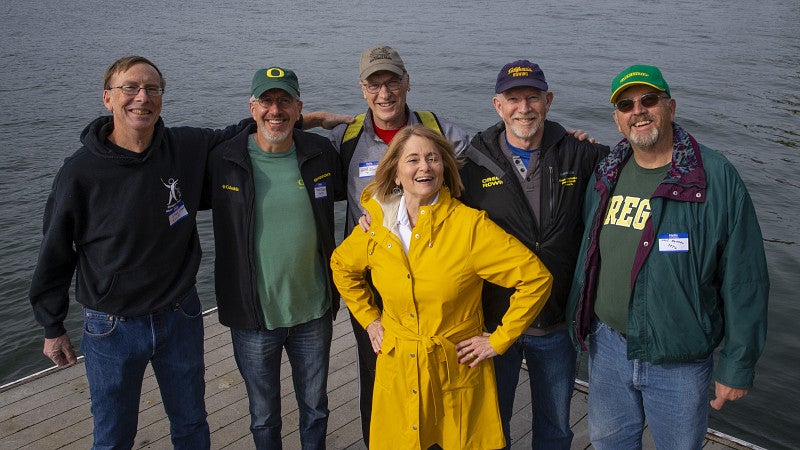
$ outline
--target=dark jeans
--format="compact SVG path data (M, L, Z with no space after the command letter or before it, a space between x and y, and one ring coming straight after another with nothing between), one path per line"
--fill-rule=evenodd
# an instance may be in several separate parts
M510 422L513 412L513 405L522 359L525 358L528 368L532 407L531 434L531 447L537 449L570 449L573 436L570 426L570 404L574 386L577 354L573 347L567 329L553 332L544 336L522 335L505 353L494 358L500 412L507 448L511 448L510 429Z
M251 418L251 431L257 449L281 450L281 412L280 373L282 352L285 347L292 370L292 379L299 410L299 431L302 449L325 449L328 418L327 382L332 334L332 315L330 309L323 317L290 327L278 328L274 330L249 330L231 329L235 359L247 388Z
M143 376L147 363L151 364L160 388L163 404L170 422L171 439L175 449L208 449L211 445L204 401L205 388L202 308L196 290L193 290L172 308L140 317L121 317L86 308L84 310L84 333L81 347L85 357L85 367L91 395L91 409L94 420L94 449L129 449L133 446L137 429L140 398Z

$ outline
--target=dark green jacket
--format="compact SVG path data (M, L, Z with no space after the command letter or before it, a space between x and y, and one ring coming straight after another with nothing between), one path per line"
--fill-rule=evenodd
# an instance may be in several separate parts
M658 364L692 361L709 356L724 339L715 373L716 381L733 388L750 388L753 381L755 364L762 352L766 336L769 283L762 237L753 204L744 184L733 166L724 156L699 144L679 126L673 124L675 136L673 160L667 174L650 198L651 214L645 225L632 268L628 324L626 331L629 359L639 359ZM584 205L584 220L587 224L567 308L571 334L576 346L585 350L585 341L593 318L600 259L598 239L608 200L614 189L621 169L633 153L627 140L623 140L598 167L594 185L589 187ZM658 236L669 233L688 233L689 252L660 252Z

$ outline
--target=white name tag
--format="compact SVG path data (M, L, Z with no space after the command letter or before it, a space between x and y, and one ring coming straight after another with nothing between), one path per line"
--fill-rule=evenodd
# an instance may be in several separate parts
M359 163L358 167L359 171L359 177L361 178L370 177L374 177L378 165L378 161L367 161Z
M180 201L174 206L168 209L167 212L170 226L172 226L179 221L184 218L188 216L188 211L186 210L184 202Z
M314 189L315 199L320 199L325 198L327 197L327 193L326 182L319 182L315 184Z
M659 249L660 252L689 252L689 238L688 233L666 233L658 235Z

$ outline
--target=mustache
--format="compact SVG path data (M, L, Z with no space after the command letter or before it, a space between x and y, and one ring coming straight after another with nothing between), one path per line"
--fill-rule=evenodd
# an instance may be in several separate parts
M651 122L655 121L655 117L652 115L648 113L643 113L631 117L628 124L630 126L632 126L638 122L643 121L651 121Z

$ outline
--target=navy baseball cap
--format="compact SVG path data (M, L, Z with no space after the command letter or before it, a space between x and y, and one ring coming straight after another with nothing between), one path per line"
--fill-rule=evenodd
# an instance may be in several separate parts
M548 85L543 72L539 66L527 60L518 60L505 65L497 76L495 92L499 94L515 87L530 87L544 91L548 91Z

